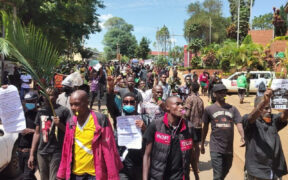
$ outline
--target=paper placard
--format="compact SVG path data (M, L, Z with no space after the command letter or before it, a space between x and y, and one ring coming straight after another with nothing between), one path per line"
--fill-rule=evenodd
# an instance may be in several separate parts
M25 117L23 109L18 91L16 87L12 85L9 85L6 89L0 88L0 118L2 121L3 126L5 131L9 133L18 133L25 129L26 128L26 124Z
M271 108L276 109L288 109L288 79L273 79L271 86L271 88L273 91L273 95L271 99Z
M141 149L142 147L142 136L141 129L136 126L135 122L136 120L140 120L142 119L141 116L119 116L121 117L117 117L117 125L118 145L120 146L124 146L129 149Z

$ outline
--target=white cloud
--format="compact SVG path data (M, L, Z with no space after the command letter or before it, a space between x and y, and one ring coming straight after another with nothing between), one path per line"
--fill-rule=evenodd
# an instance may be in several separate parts
M99 17L99 18L101 22L99 24L101 28L101 29L105 29L104 25L107 20L113 17L113 15L111 14L104 14Z

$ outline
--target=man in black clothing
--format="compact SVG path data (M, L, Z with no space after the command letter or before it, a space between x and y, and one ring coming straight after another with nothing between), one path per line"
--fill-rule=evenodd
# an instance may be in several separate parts
M36 169L32 169L28 168L28 161L31 148L32 144L33 135L35 131L35 126L34 122L37 114L37 104L38 96L36 92L30 91L24 97L24 104L26 123L26 128L19 134L18 141L19 142L17 151L18 149L19 164L20 168L23 173L23 179L26 180L36 180L36 178L34 174Z
M270 99L272 95L272 91L273 90L269 89L264 93L264 97L258 98L255 104L255 107L251 113L243 116L243 124L245 135L246 148L245 161L245 167L247 171L247 179L250 180L274 179L278 179L287 174L287 167L281 144L280 138L277 132L287 126L288 114L288 110L283 111L282 113L276 114L271 114Z
M167 112L164 116L157 119L152 122L147 128L143 138L146 143L146 147L144 156L143 161L143 180L153 179L154 180L164 179L167 180L189 180L189 176L190 170L189 168L190 162L196 164L195 155L193 148L193 131L191 122L187 121L182 118L183 114L183 102L180 98L175 96L167 97L166 104L166 108ZM198 179L197 169L193 169L194 173L196 179Z
M63 141L64 139L66 122L70 119L70 111L66 107L56 104L56 101L58 97L58 93L57 89L53 88L47 88L46 92L49 96L54 108L56 116L54 116L51 108L49 104L48 99L45 98L45 102L44 106L40 109L38 111L35 121L36 128L33 137L32 145L28 162L28 168L35 169L34 159L36 154L41 178L41 180L55 180L60 163L62 150Z
M213 180L224 180L230 169L232 165L233 157L233 152L234 130L234 124L236 124L239 133L241 137L241 142L244 143L244 136L243 127L241 121L241 116L237 108L225 102L225 98L227 93L227 88L222 84L218 84L213 87L213 95L215 96L216 102L213 104L205 108L202 120L204 124L202 131L201 150L202 155L205 153L205 149L204 145L210 122L211 124L211 129L212 129L210 137L210 149L211 161L213 169Z

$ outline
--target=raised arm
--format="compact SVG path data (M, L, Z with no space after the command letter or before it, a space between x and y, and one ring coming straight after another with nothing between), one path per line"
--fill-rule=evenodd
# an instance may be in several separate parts
M271 96L272 96L272 91L271 89L267 89L264 94L264 98L263 99L257 106L258 107L255 107L249 115L248 118L248 122L252 124L253 122L254 124L256 120L261 114L261 113L265 107L265 106L269 105ZM286 114L286 120L288 116ZM285 118L284 116L283 118Z

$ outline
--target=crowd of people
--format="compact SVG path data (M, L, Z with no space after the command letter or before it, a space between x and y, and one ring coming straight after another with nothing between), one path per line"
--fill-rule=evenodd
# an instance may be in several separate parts
M79 86L73 85L73 79L59 82L56 74L54 81L46 91L47 97L41 97L36 89L31 88L30 84L33 78L25 73L19 76L22 84L14 85L18 87L25 112L27 128L20 133L18 149L19 161L23 174L23 179L36 179L34 169L38 168L42 180L68 179L75 180L103 180L110 179L133 180L163 179L170 180L190 179L190 164L195 179L199 179L199 155L205 153L205 140L211 122L210 153L214 180L224 180L232 165L233 157L234 123L241 137L241 146L246 147L245 162L245 172L247 180L277 179L288 173L278 132L287 125L288 109L276 115L271 113L270 100L273 91L267 87L267 82L263 85L264 77L257 82L258 91L252 112L241 117L238 108L225 102L228 89L221 82L221 76L218 71L210 75L206 70L198 74L191 69L185 75L183 84L178 74L177 67L158 67L153 64L146 65L139 63L122 64L111 62L104 65L99 64L95 66L82 65L77 68L83 77L83 84ZM131 149L119 145L117 139L117 116L140 116L135 122L135 126L142 132L142 149ZM237 86L239 91L240 103L243 103L244 95L249 85L249 71L248 76L243 74L238 77ZM209 106L205 107L201 96L208 96ZM108 113L103 115L103 100L105 100ZM7 80L5 84L13 84Z

